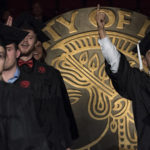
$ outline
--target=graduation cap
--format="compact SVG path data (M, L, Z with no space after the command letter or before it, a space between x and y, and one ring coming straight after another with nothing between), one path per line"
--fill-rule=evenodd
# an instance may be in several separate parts
M147 33L143 39L139 42L140 53L141 53L144 57L146 53L149 49L150 51L150 32L148 33ZM134 48L133 51L136 52L137 52L137 48Z
M42 30L43 27L44 29L45 25L36 19L30 14L28 12L24 12L26 13L23 13L14 20L13 25L19 28L24 29L32 30L36 33L37 37L38 40L42 42L48 41L49 39L47 35L46 37L46 35Z
M5 46L9 44L14 43L18 45L25 37L26 35L27 37L28 32L17 29L18 28L8 26L1 23L0 24L0 44L3 46Z
M146 34L144 38L140 41L139 41L137 45L133 50L133 52L138 53L139 63L140 66L139 67L140 70L143 70L143 66L142 62L141 55L145 56L147 51L150 50L150 32Z

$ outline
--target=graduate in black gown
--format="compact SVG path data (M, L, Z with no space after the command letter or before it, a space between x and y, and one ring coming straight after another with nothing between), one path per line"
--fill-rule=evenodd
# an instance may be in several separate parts
M35 100L34 101L37 116L39 120L40 125L47 137L49 145L52 149L59 150L69 149L72 143L72 141L78 137L78 132L76 124L73 113L71 107L67 92L64 82L59 71L43 62L37 61L32 57L33 53L34 47L38 39L41 43L49 39L47 37L41 30L44 26L41 24L31 16L25 13L15 20L14 25L25 30L29 32L29 35L19 44L19 48L21 52L21 56L18 62L22 75L22 80L27 80L31 82L32 89L34 93Z
M116 47L114 46L106 35L104 27L105 23L105 15L104 13L100 13L99 8L99 4L98 7L96 20L98 25L98 31L100 39L98 41L101 46L102 51L103 55L106 60L106 71L109 76L111 79L114 87L119 94L124 97L131 100L133 105L133 112L135 121L135 125L137 130L138 142L138 150L149 150L150 148L150 144L149 140L150 136L150 79L149 75L140 70L136 68L131 68L125 56L116 50ZM149 34L144 37L144 39L140 42L141 52L144 56L144 62L150 70L150 34Z
M104 27L105 23L105 15L104 13L100 13L99 8L99 4L98 6L97 15L96 19L98 26L98 31L100 39L98 41L101 46L102 51L103 55L106 60L106 71L109 76L111 79L114 87L119 94L124 97L131 100L132 101L133 111L137 133L138 139L138 150L149 150L150 148L150 144L149 140L150 136L150 76L136 68L131 68L125 56L116 50L116 47L114 46L106 35ZM144 61L148 68L150 68L150 34L149 34L144 37L144 39L140 42L141 52L144 56Z
M17 86L13 84L5 83L2 78L2 74L7 54L5 50L5 45L7 45L9 40L10 43L18 43L29 33L21 31L13 27L9 27L5 25L1 24L0 25L0 78L1 76L0 85L0 149L3 150L33 150L31 149L38 150L49 150L47 140L40 127L38 121L36 117L35 110L33 102L33 94L30 88L29 83L26 87L24 86Z

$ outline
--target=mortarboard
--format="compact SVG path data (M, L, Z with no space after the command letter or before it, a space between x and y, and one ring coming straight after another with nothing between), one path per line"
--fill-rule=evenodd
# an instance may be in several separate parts
M150 51L150 32L148 33L147 33L143 39L139 42L139 46L141 55L145 56L146 53L149 49ZM136 54L137 52L137 48L136 46L133 50Z
M0 24L0 44L4 46L8 45L9 44L14 43L18 45L25 37L26 35L27 37L28 32L20 30L15 27L11 27L3 24L1 22Z
M23 13L14 20L13 25L17 27L17 28L28 29L33 30L36 34L39 41L44 42L49 40L48 36L46 36L46 35L42 30L43 27L44 29L45 25L36 19L31 15L27 12L26 12L24 13Z
M143 66L142 62L141 55L145 56L147 51L150 50L150 32L146 34L144 38L140 41L139 41L137 45L133 50L133 52L138 53L139 63L140 67L139 65L140 70L143 70Z

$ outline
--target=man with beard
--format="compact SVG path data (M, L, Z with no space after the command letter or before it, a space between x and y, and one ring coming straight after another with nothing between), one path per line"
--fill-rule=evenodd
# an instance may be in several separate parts
M38 40L42 42L48 40L47 36L41 31L44 25L36 20L31 16L26 13L17 18L13 24L19 28L21 28L29 33L25 39L18 45L21 55L20 59L18 60L18 64L20 68L22 74L27 74L22 76L24 80L28 80L31 82L32 90L34 91L34 95L35 101L34 100L37 115L40 124L43 131L47 137L50 149L61 150L70 149L71 143L72 145L72 141L78 137L78 133L73 113L71 107L66 88L63 80L61 76L60 72L51 66L46 65L46 64L36 60L32 57L33 53L34 47Z
M119 94L124 97L128 99L132 100L133 111L134 115L136 130L137 128L138 144L138 150L149 150L150 148L149 135L150 137L150 79L149 75L148 75L142 71L138 70L140 69L130 67L129 63L125 57L124 55L117 51L115 46L111 43L110 39L106 36L106 33L104 28L105 22L105 14L100 12L99 9L100 9L98 4L98 6L96 20L97 21L99 37L100 38L98 42L101 46L102 52L107 62L106 63L106 71L109 76L111 79L114 87ZM141 49L141 53L145 56L143 60L147 67L150 68L150 33L149 33L140 41L139 45Z

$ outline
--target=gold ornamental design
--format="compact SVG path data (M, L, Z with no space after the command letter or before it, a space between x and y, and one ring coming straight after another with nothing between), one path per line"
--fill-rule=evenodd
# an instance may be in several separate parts
M105 71L105 64L98 41L98 34L95 20L96 8L86 8L65 13L49 21L43 31L52 39L43 45L47 50L48 55L45 61L59 70L65 82L72 106L79 130L80 138L74 142L72 149L85 150L115 149L124 150L137 150L137 139L136 130L134 124L134 117L132 113L132 104L130 100L120 97L113 87L111 81L108 77ZM103 8L102 11L107 15L106 31L112 42L117 48L121 52L126 55L132 67L133 66L137 66L138 62L137 55L130 50L137 45L135 44L143 37L149 26L150 22L147 17L137 13L126 10L122 10L118 8ZM141 18L140 23L139 22L138 18Z

